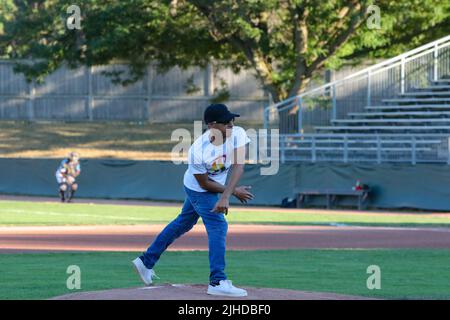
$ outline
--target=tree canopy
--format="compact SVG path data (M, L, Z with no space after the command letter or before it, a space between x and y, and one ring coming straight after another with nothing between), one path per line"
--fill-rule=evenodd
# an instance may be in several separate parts
M156 62L161 73L172 67L204 66L213 60L223 67L231 67L236 71L243 69L252 69L261 84L272 96L275 101L300 93L316 73L324 68L337 68L350 59L386 58L448 34L450 23L450 3L439 0L334 0L324 1L302 0L158 0L89 0L77 1L81 11L81 30L66 28L67 8L73 4L73 0L0 0L0 57L19 59L33 59L33 64L19 63L17 70L24 73L28 80L33 79L41 80L65 62L71 67L107 64L118 60L127 62L130 72L127 79L116 73L115 79L126 83L135 81L142 77L149 62ZM369 9L373 3L380 9L380 28L371 28L366 24L372 13Z

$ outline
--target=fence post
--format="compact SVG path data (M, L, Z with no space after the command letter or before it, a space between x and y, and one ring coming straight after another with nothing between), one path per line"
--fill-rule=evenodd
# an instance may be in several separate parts
M28 103L28 119L31 121L33 121L35 117L34 111L35 107L35 96L36 92L35 85L35 81L34 79L30 82L29 86Z
M412 164L415 165L416 163L416 139L413 135L412 137Z
M435 44L433 54L434 52L434 65L433 80L436 81L438 80L438 46L439 45Z
M336 120L336 103L337 105L336 98L336 86L337 85L333 84L332 91L332 120Z
M268 125L269 121L269 117L268 113L269 107L265 107L267 108L264 108L263 113L263 120L264 118L263 128L266 130L268 130L269 126Z
M205 70L204 71L204 95L209 97L210 96L213 94L214 90L214 78L213 67L211 62L209 62L206 66Z
M296 98L296 102L298 109L298 133L302 133L302 101L300 97L298 97Z
M376 136L377 142L377 163L380 164L381 164L381 140L379 135Z
M311 150L312 152L311 157L312 157L311 159L313 163L316 162L316 143L315 138L316 137L312 136L312 150Z
M371 72L369 69L368 73L367 90L367 106L371 106Z
M348 137L346 134L344 137L344 154L343 152L344 158L344 163L347 163L348 161Z
M404 94L405 92L405 58L402 58L401 61L401 86L400 90L401 94Z
M284 164L285 162L285 136L283 135L281 136L280 137L280 149L281 159L281 163Z
M272 93L268 93L268 106L263 110L264 124L264 129L269 129L270 123L270 107L274 104L272 95L270 94Z
M152 64L149 64L147 68L147 101L146 116L147 120L150 120L151 114L151 110L150 112L152 100L152 85L153 77L152 68Z
M88 120L91 121L93 120L93 98L92 91L93 93L92 82L92 75L93 71L92 66L88 66L86 70L87 76L87 87L88 85L87 92L87 102L86 100L87 106Z

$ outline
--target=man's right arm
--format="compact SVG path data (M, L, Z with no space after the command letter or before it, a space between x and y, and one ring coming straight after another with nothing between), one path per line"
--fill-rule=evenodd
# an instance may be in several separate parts
M208 173L203 173L205 174L194 174L194 176L202 189L215 193L223 193L225 190L226 188L227 187L215 181L208 178Z
M193 174L199 184L201 188L210 192L217 193L222 193L226 190L226 186L223 185L213 180L209 179L207 173L203 174ZM240 200L240 202L245 203L249 200L252 200L254 196L249 192L250 186L239 186L234 189L232 193L234 196Z

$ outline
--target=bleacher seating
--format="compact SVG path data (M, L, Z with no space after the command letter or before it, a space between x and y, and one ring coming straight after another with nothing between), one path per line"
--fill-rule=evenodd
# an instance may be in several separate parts
M365 112L351 112L347 114L347 118L332 120L330 126L317 126L313 134L300 134L282 135L280 148L282 152L282 161L330 161L387 162L450 162L450 155L448 138L450 134L450 77L444 77L440 80L431 82L431 86L424 88L415 88L397 97L383 100L383 105L365 107Z
M266 107L264 113L264 127L268 129L274 126L280 130L276 133L280 138L280 153L281 161L304 162L363 162L382 163L386 162L433 163L445 163L450 165L450 34L434 41L320 86L308 90Z
M383 100L383 105L366 107L366 112L360 113L348 113L349 119L339 119L331 121L332 126L319 126L315 128L318 133L416 133L450 133L450 78L444 78L437 81L433 81L429 87L423 88L416 88L397 97Z

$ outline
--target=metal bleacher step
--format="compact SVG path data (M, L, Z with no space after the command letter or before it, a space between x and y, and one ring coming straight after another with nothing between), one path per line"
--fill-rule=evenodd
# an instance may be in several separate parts
M422 104L420 105L392 105L370 106L366 106L365 109L368 110L450 110L450 105L446 104Z
M341 131L364 132L372 133L381 132L407 132L424 133L441 132L450 133L450 126L320 126L315 128L316 132L321 131L327 131L336 132Z
M376 151L379 149L376 147L346 147L348 148L340 147L298 147L294 148L284 148L284 150L289 151L301 151L305 150L309 151L313 149L317 151L345 151L343 150L352 151ZM382 150L385 151L410 151L411 149L412 148L402 147L383 147ZM416 151L430 151L434 150L432 148L422 147L416 147Z
M300 143L301 144L308 144L313 145L311 144L322 145L328 145L341 144L346 143L350 145L353 144L371 144L373 145L379 142L376 140L355 140L351 138L346 139L324 139L316 138L315 140L295 141L288 141L284 143L285 148L290 148L295 146ZM411 144L411 139L398 139L398 138L394 140L380 140L380 144L384 145L393 144L397 144L401 143L406 144ZM443 141L439 139L433 139L427 138L429 139L416 139L418 144L439 144Z
M353 117L369 118L382 117L408 117L427 118L434 117L432 118L446 117L450 117L450 111L411 111L407 112L403 111L395 111L391 112L376 112L352 113L348 113L348 116Z
M422 88L418 87L414 87L411 89L413 93L414 92L431 91L442 91L446 90L450 91L450 85L432 85L434 86L424 87Z
M450 79L441 79L437 80L432 80L431 83L435 85L442 85L445 84L443 85L447 84L450 85Z
M400 126L407 125L416 124L414 125L448 124L450 127L450 119L440 118L435 118L429 119L431 118L425 119L427 118L420 119L412 118L408 119L400 118L391 118L389 119L348 119L332 120L331 123L336 124L340 124L345 125L352 124L356 125L360 124L362 125L367 124L377 124L396 125Z
M425 97L432 97L430 96L439 97L450 97L450 91L418 91L416 92L407 92L403 94L402 94L398 97L420 97L418 98Z
M382 102L387 104L392 103L413 104L429 103L429 102L446 104L450 104L450 98L443 97L439 98L431 97L433 98L399 98L383 99Z

